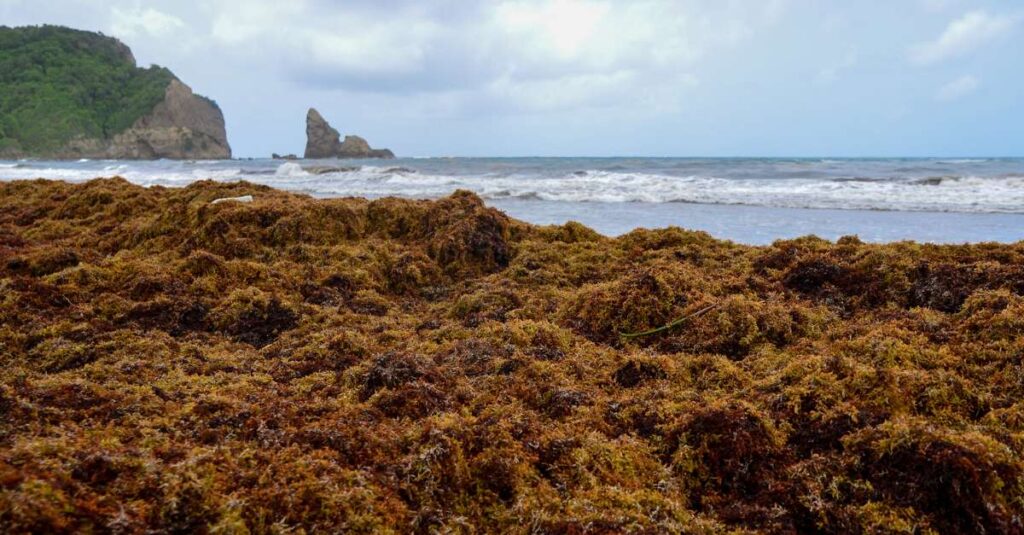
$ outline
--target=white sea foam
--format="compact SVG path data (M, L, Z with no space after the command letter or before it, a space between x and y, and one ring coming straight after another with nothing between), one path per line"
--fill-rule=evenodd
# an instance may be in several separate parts
M987 160L971 160L946 168L946 160L905 162L775 161L693 163L685 159L671 164L641 162L651 168L661 165L664 170L631 171L632 161L600 162L606 169L573 168L562 163L479 162L435 159L414 163L359 165L347 162L334 164L337 169L310 173L299 162L241 161L211 162L125 162L121 161L0 163L0 180L48 178L79 182L98 177L120 176L139 185L183 186L203 178L226 182L242 180L324 197L341 196L437 198L459 189L472 190L486 199L586 203L675 203L732 204L790 208L857 209L907 211L1024 213L1024 170L1019 162L1006 164L983 175L971 174L975 165L990 165Z
M286 177L309 176L310 174L304 170L302 168L299 164L292 162L287 162L280 165L275 172L275 175L279 177Z
M679 177L655 174L594 171L549 177L513 175L501 176L461 176L401 173L375 167L357 170L307 177L299 182L274 180L268 181L256 180L277 187L296 187L325 196L346 195L376 197L390 195L423 198L444 196L456 189L469 189L488 199L518 199L569 202L604 202L738 204L794 208L824 208L926 211L1024 213L1024 176L986 178L974 177L940 177L933 180L889 180L789 179L785 180L737 179L697 176Z
M220 181L228 181L240 179L242 173L241 169L235 168L231 168L227 169L217 169L213 170L201 169L197 169L190 172L194 180L205 179L210 179Z

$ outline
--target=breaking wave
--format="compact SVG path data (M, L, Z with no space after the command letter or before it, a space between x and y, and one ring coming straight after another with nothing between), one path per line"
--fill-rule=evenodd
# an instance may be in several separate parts
M324 197L340 196L437 198L459 189L472 190L486 199L576 203L688 203L822 209L856 209L898 211L1024 213L1024 170L1017 162L987 175L966 174L971 165L988 165L986 160L937 160L914 163L912 168L893 161L882 173L870 165L833 160L810 161L772 161L695 163L688 160L667 163L640 161L648 168L636 170L636 160L601 162L602 169L570 167L573 162L492 162L485 166L472 160L407 160L398 165L309 162L234 161L218 162L115 162L111 161L0 163L0 179L50 178L81 182L99 176L120 176L140 185L184 186L197 180L247 181ZM927 168L940 173L926 174Z
M293 167L269 180L253 180L280 188L297 188L323 196L395 196L431 198L447 195L456 189L469 189L487 199L517 199L521 200L584 203L682 203L748 205L789 208L854 209L916 211L1024 213L1024 175L994 177L942 176L908 179L887 179L864 177L769 179L737 179L702 176L679 176L611 171L577 171L551 176L494 173L468 176L418 173L402 169L364 166L357 169L312 176Z

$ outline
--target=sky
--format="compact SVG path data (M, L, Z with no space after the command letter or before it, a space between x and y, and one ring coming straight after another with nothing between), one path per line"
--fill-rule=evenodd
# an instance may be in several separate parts
M272 152L301 154L305 143L305 113L314 106L343 134L357 134L402 156L1024 156L1024 2L1013 0L447 0L0 0L0 25L58 24L115 35L130 46L141 65L165 65L197 92L215 98L225 113L229 138L237 157L266 157Z

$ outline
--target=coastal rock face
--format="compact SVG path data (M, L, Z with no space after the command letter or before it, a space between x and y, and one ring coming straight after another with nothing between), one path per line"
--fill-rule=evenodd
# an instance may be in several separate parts
M144 150L150 150L161 158L225 159L231 157L231 150L227 138L223 114L214 101L195 94L187 85L175 79L168 86L164 101L157 105L150 114L139 119L131 129L114 141L129 141L129 147L140 147Z
M306 123L307 142L304 157L308 159L323 158L382 158L389 159L394 158L394 154L388 149L372 149L366 140L358 136L348 135L341 141L339 132L330 125L315 108L310 108L307 114Z
M20 95L17 99L0 100L0 157L5 158L222 159L231 157L223 115L214 101L195 94L169 70L158 66L139 68L129 47L114 38L97 33L56 26L9 28L0 26L0 94Z
M307 114L306 125L307 144L304 155L305 158L327 158L335 156L340 150L340 133L328 123L316 109L310 108Z
M231 155L222 112L214 102L204 97L194 94L190 88L175 78L167 87L164 100L157 104L151 113L140 118L127 130L114 136L111 140L77 139L70 142L63 156L120 159L229 159Z

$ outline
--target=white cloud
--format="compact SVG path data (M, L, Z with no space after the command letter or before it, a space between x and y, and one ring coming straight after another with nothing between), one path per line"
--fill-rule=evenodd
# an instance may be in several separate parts
M602 2L589 2L581 0L556 0L539 4L535 2L519 1L506 2L498 5L495 13L496 23L511 33L520 34L562 60L574 59L591 46L599 24L608 16L611 6Z
M297 45L304 50L309 61L324 68L356 73L381 73L404 74L417 72L425 67L424 60L429 41L438 29L431 21L419 21L411 23L374 25L357 32L338 32L317 30L309 32Z
M830 84L836 82L842 72L856 65L858 61L858 55L857 51L851 49L843 56L833 64L819 70L817 77L818 82L824 84Z
M1017 21L1016 17L1009 16L991 15L983 11L972 11L951 22L944 31L936 40L918 44L911 49L910 56L911 60L919 64L932 64L964 55L1008 32Z
M980 81L972 75L965 75L941 87L937 92L935 96L936 100L942 102L948 102L960 99L976 91L980 85Z
M288 2L257 0L240 12L226 3L216 3L211 33L214 41L230 50L234 50L242 61L258 58L260 62L275 65L287 65L286 73L319 83L347 78L389 78L414 76L430 67L427 56L431 49L443 36L445 28L435 20L414 11L403 12L400 5L388 16L354 4L345 9L333 9L329 6L317 6L304 1Z
M655 112L677 111L684 94L683 90L697 85L697 78L684 74L660 84L646 83L638 79L638 73L630 71L619 71L611 73L582 74L546 79L520 80L503 77L491 82L482 92L480 105L491 110L497 107L509 108L519 112L559 112L571 108L579 109L583 108L592 109L613 108L625 105Z
M161 12L151 8L141 9L124 10L114 7L111 12L112 19L111 26L111 32L115 35L129 38L142 34L158 37L165 37L181 29L185 26L184 22L178 17Z
M510 0L425 7L421 2L406 0L385 3L352 1L342 9L326 0L251 0L242 11L226 0L207 0L214 42L236 52L239 61L258 60L261 64L281 65L293 80L319 88L380 93L431 93L444 96L446 106L460 94L469 107L489 102L492 111L570 109L613 104L629 109L651 104L655 100L638 97L652 94L671 95L673 103L694 84L697 65L715 51L736 46L750 39L758 29L780 18L789 3L784 0L764 2L753 8L748 2L713 0Z

